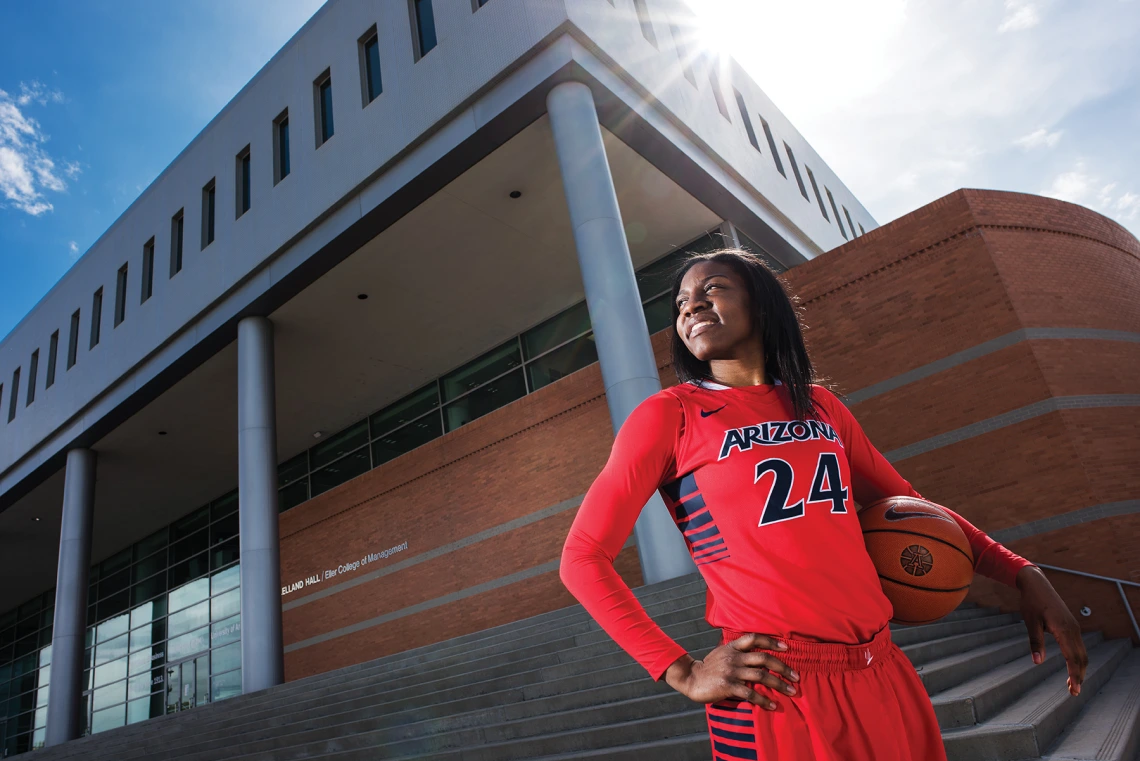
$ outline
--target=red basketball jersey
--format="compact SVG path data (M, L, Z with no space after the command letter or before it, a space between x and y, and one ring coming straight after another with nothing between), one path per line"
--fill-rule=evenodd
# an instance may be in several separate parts
M610 634L657 678L684 652L651 621L612 567L612 561L631 532L639 512L654 490L658 488L708 586L706 620L715 627L802 640L852 644L868 642L893 615L863 541L855 502L865 505L887 496L920 496L871 444L848 409L829 391L813 385L819 420L796 421L786 386L729 387L707 384L680 384L654 395L632 413L618 434L609 462L587 494L566 541L561 574L565 584ZM994 543L960 518L958 523ZM989 545L972 543L976 553Z

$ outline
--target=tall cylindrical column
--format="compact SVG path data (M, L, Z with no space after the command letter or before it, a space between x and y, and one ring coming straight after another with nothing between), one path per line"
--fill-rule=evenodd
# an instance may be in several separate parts
M84 729L82 700L85 636L96 462L95 453L88 449L74 449L67 452L62 518L52 639L52 664L45 737L45 745L52 746L80 737Z
M239 507L241 577L242 671L243 694L258 691L283 682L283 649L279 557L279 547L273 325L265 317L247 317L240 321L238 328Z
M649 336L592 93L586 85L574 81L556 85L547 96L548 109L599 359L612 423L615 433L636 406L661 388ZM636 522L635 533L645 583L653 583L697 571L682 538L660 497L655 494Z

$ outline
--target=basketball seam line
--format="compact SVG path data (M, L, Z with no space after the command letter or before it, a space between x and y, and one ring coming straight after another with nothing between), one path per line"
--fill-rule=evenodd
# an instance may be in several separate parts
M916 536L943 544L957 551L969 560L972 568L975 560L969 555L964 552L958 547L942 539L915 532L891 528L884 528L882 529L868 529L863 531L862 534L883 533L897 533L912 536Z

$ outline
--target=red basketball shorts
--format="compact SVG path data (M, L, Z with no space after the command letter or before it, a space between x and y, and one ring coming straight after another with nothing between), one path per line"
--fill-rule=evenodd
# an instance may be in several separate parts
M893 642L886 627L870 643L855 646L785 640L789 650L772 652L800 674L796 696L788 696L759 684L755 690L779 703L776 711L769 711L747 702L722 701L706 707L714 761L945 761L946 757L938 724L929 698L911 663ZM742 635L738 632L724 631L722 645Z

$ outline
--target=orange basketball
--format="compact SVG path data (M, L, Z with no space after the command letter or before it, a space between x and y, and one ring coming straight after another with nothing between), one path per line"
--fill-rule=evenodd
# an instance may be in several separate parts
M956 608L966 596L973 576L973 555L967 539L955 520L939 505L917 498L903 496L883 499L868 506L858 514L867 550L877 570L884 592L894 607L893 622L910 625L929 623L941 618Z

